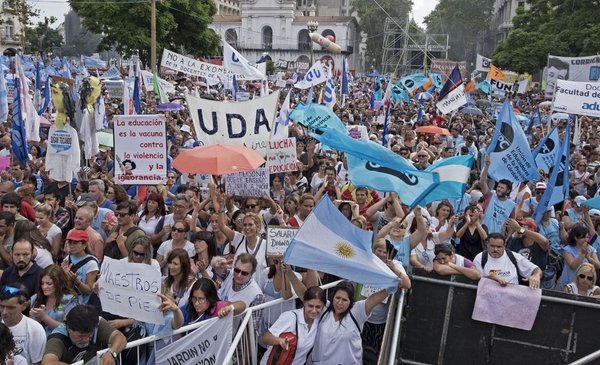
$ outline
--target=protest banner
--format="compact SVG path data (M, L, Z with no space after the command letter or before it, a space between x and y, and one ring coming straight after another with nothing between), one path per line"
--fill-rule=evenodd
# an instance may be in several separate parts
M107 92L111 98L122 99L123 99L124 93L124 81L122 80L106 80L103 82Z
M221 78L224 76L228 79L232 79L234 74L234 73L226 69L222 66L196 60L171 51L167 49L164 49L161 61L161 66L193 76L202 77L206 79L216 79ZM243 75L236 75L237 81L254 79Z
M48 136L48 143L50 144L52 152L58 155L70 155L73 151L72 152L73 142L73 137L70 129L57 129L54 125L49 129Z
M279 90L265 97L243 102L229 103L198 98L190 94L185 95L189 107L197 137L204 145L223 144L242 144L255 150L263 157L266 157L267 145L276 114L277 103L279 96Z
M557 80L555 95L554 99L553 110L557 111L594 117L600 117L600 83L596 82L581 82Z
M294 137L270 141L268 143L267 157L266 159L268 168L270 174L294 171L298 170L297 169L296 141Z
M267 229L267 239L266 254L269 256L283 256L289 245L296 234L298 229L290 227L268 226Z
M492 59L490 58L485 57L479 54L477 54L476 61L476 71L482 71L486 72L490 70L491 62L492 64Z
M160 349L156 350L156 364L173 365L220 364L224 364L225 356L232 342L233 322L233 315L231 312L227 317L222 319L216 318L204 322L197 329L174 342Z
M532 289L528 287L514 284L509 284L503 287L495 281L487 278L483 278L479 281L476 299L472 316L472 319L484 322L530 331L535 321L541 301L541 297L542 293L541 289ZM518 311L513 310L518 307Z
M0 156L0 171L4 171L9 169L11 165L11 161L10 156Z
M235 173L233 174L228 174L225 176L226 194L230 195L234 195L258 197L270 196L269 181L269 177L268 168L262 167L252 171Z
M445 97L437 102L436 106L442 114L448 114L462 106L466 104L468 100L466 94L464 90L464 85L460 85L453 90L448 93Z
M549 98L553 96L555 86L558 80L585 82L591 82L600 80L600 55L596 55L580 57L562 57L549 55L547 66L544 70L544 78L546 82L545 96Z
M512 93L514 89L514 85L509 83L504 82L496 79L492 79L491 78L490 83L492 87L492 92L498 94L503 95L506 93Z
M141 70L142 79L146 92L153 91L153 75L150 71ZM166 93L175 93L176 91L175 86L166 80L159 77L157 77L158 82L162 91Z
M351 126L346 126L348 133L353 139L364 140L369 140L369 136L368 131L366 126L362 125L355 125Z
M159 184L166 180L167 170L167 147L166 120L164 115L133 115L129 116L116 116L114 124L114 144L115 158L118 163L118 167L114 181L120 184L137 185L144 185Z
M461 75L464 80L467 74L467 68L466 61L461 61L459 62L446 59L434 58L431 60L431 64L430 73L436 73L443 74L445 77L449 76L455 66L458 65Z
M155 324L164 324L164 317L160 310L161 302L159 295L161 291L161 274L153 265L133 263L114 259L105 256L102 263L98 281L99 287L99 297L104 311L124 317Z

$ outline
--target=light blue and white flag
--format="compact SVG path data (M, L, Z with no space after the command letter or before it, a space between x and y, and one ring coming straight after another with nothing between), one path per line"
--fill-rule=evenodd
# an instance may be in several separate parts
M558 129L555 126L543 139L538 145L533 152L534 159L538 170L543 170L547 175L554 163L555 163L556 155L561 151L561 146Z
M8 91L5 77L4 76L3 64L0 59L0 123L6 122L8 117Z
M348 165L349 176L353 185L360 187L367 187L378 191L389 192L396 192L401 200L403 204L409 205L411 208L421 203L422 198L428 195L439 183L439 176L435 173L415 169L410 163L402 162L385 166L372 161L375 158L362 159L353 155L349 152L345 152ZM369 141L361 141L366 145L376 143Z
M402 86L406 90L411 93L419 88L429 81L429 78L424 75L420 73L415 73L417 74L412 74L401 78L398 84Z
M304 90L327 81L327 74L324 69L320 61L316 61L308 71L305 75L302 81L297 82L293 87Z
M106 62L100 59L95 58L87 56L83 56L83 62L85 67L90 68L106 68L107 66Z
M533 216L536 224L540 224L546 210L554 205L563 201L568 197L569 189L569 176L570 154L570 125L568 122L561 146L561 150L559 154L557 154L553 165L550 170L550 177L545 191L537 206Z
M291 90L285 98L278 115L275 121L274 127L272 131L271 139L274 140L287 138L289 135L289 127L291 110L290 109L290 104Z
M501 112L498 118L494 133L488 149L491 162L488 173L496 182L502 179L507 179L513 182L513 183L540 179L535 162L524 132L520 124L514 114L510 101L506 100L503 105Z
M308 128L310 132L314 133L315 132L319 133L326 130L335 129L339 131L343 134L347 134L347 130L345 125L330 108L320 104L313 103L308 105L298 104L294 110L290 113L289 118L298 123Z
M384 262L373 254L371 249L373 232L362 230L352 224L333 204L325 195L304 222L287 249L284 259L285 264L316 270L334 275L359 283L377 288L396 288L399 281L398 277L386 266Z
M424 205L428 203L445 199L457 199L463 197L470 175L471 169L474 159L474 155L468 154L443 159L426 168L425 171L438 173L439 177L439 185L419 201L418 205Z
M223 68L239 76L245 76L249 80L263 80L266 76L262 73L255 67L250 64L248 60L244 57L230 45L227 42L223 41Z
M330 108L333 109L337 101L335 87L336 89L332 71L331 72L331 68L328 73L328 76L327 81L325 85L323 101L324 105L325 105Z

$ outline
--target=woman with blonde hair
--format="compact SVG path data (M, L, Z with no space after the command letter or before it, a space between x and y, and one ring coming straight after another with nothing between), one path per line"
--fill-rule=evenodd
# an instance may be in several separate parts
M62 247L62 230L54 223L55 219L55 213L52 206L48 204L40 204L35 208L36 213L35 222L40 233L50 242L52 256L55 260L58 256Z
M570 283L565 285L563 289L564 292L577 295L587 296L600 297L600 287L595 284L597 280L597 274L595 268L592 264L588 263L582 263L577 269L575 275L574 281Z

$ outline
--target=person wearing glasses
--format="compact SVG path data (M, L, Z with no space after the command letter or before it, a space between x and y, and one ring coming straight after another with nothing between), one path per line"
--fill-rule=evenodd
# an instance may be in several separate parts
M598 271L600 268L600 262L598 258L596 250L593 246L589 244L589 229L584 225L577 223L569 232L566 244L562 253L565 263L562 274L559 280L559 289L563 289L567 284L573 282L576 276L575 271L581 264L586 263L592 264Z
M182 309L184 320L184 325L190 324L206 320L217 316L220 318L226 317L232 310L236 316L243 312L247 305L242 301L236 301L232 302L220 299L218 295L217 288L214 282L207 278L200 278L192 285L187 303Z
M521 206L517 216L528 217L532 217L543 195L547 188L546 182L540 182L535 183L534 195L525 200ZM554 207L550 206L552 212L551 215L553 217L555 216Z
M137 238L145 236L146 234L142 229L135 225L135 220L138 210L138 206L136 202L132 200L119 203L115 211L115 215L117 216L118 224L113 228L108 237L104 250L104 255L116 259L120 259L128 256L131 249L132 244Z
M99 365L109 365L116 364L120 354L125 348L127 344L127 339L122 333L110 325L107 321L100 317L96 309L90 305L78 305L70 311L65 323L60 325L48 338L45 351L43 355L42 365L57 365L67 363L73 363L82 360L86 363L94 358L97 352L108 347L108 351L104 353L100 359Z
M9 329L15 342L17 350L26 358L28 364L40 364L43 356L46 343L46 334L42 325L35 320L23 315L23 313L29 305L29 295L26 288L17 282L3 286L0 290L0 314L2 321Z
M176 195L174 200L171 206L172 210L172 213L165 215L164 222L165 234L162 239L163 241L167 240L171 229L174 225L174 221L183 221L187 222L189 228L193 225L192 216L187 213L189 209L190 205L190 198L185 194L181 193Z
M195 254L194 244L187 239L187 233L189 230L189 226L187 222L182 220L175 221L171 230L171 239L163 242L158 249L156 258L163 270L163 274L166 274L166 263L165 259L173 249L182 249L186 251L189 257L193 257Z
M227 300L231 302L242 301L248 307L260 304L264 302L264 295L259 286L253 278L253 276L257 268L257 261L253 254L243 253L238 256L234 262L233 270L226 271L226 268L220 267L215 268L218 275L225 278L218 292L220 300ZM260 319L260 313L258 313L254 318L256 329Z
M580 195L587 196L587 187L593 185L593 178L587 170L587 161L583 158L578 161L576 165L576 169L570 171L570 183L573 189Z
M577 295L586 296L600 297L600 287L595 284L597 280L597 271L595 267L591 264L587 263L582 263L577 269L575 273L576 275L573 281L565 286L563 289L564 292Z
M416 169L421 170L425 170L429 165L429 160L430 156L425 149L426 148L423 148L419 149L416 155L417 161L413 163L413 165Z
M69 254L63 261L61 266L68 279L72 281L74 288L81 297L81 303L87 303L93 290L93 286L97 279L99 271L99 267L97 259L90 252L88 246L89 236L85 231L74 229L67 234L65 245L65 252Z
M150 239L146 236L141 236L132 241L131 249L129 252L128 256L120 260L135 263L142 263L150 265L160 271L160 265L157 260L152 258L153 254L153 248Z

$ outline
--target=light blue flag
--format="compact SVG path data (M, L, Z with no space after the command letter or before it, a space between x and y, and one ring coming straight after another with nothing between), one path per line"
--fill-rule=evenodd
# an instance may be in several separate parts
M488 151L491 162L488 173L496 182L502 179L507 179L513 182L513 183L539 179L539 176L534 159L524 132L520 124L515 117L510 101L506 100L504 103L496 124L495 131L489 146Z
M103 73L100 77L101 80L121 80L121 74L119 70L116 66L111 66L107 71Z
M85 67L90 68L106 68L107 66L106 62L100 59L95 58L87 56L83 56L84 64Z
M291 111L290 108L290 99L292 92L290 91L285 98L278 115L275 121L274 127L272 133L271 139L280 139L287 138L289 133L289 124Z
M478 89L485 93L486 94L491 94L491 85L489 81L485 80L478 83Z
M331 109L324 105L313 103L309 105L298 104L289 117L294 121L308 128L310 132L319 131L320 132L331 129L335 129L344 134L348 133L345 125L336 115Z
M396 192L401 200L403 204L409 205L411 208L422 202L422 198L429 194L439 183L439 179L438 174L415 169L412 165L403 163L397 164L392 167L385 166L372 162L368 159L361 159L347 152L346 155L350 180L351 180L353 185L360 187L367 187L378 191L389 192Z
M333 204L326 195L320 201L307 218L291 242L284 256L284 262L287 264L320 271L341 277L351 281L378 288L392 289L397 287L399 280L397 276L386 266L384 262L373 254L371 248L373 232L359 229L350 222Z
M539 225L546 210L554 205L563 201L567 198L569 191L569 176L570 154L570 124L568 123L561 147L561 151L556 156L553 166L551 167L550 176L547 187L535 210L533 217L537 225Z
M396 84L392 86L391 91L391 100L395 103L403 101L404 102L408 102L410 101L410 97L402 87L402 86Z
M8 117L8 93L6 81L4 75L3 67L2 67L4 63L0 62L0 123L6 122Z
M429 204L428 203L445 199L459 199L463 197L469 178L474 159L474 155L468 154L443 159L427 167L425 171L438 173L439 179L439 185L423 198L419 203L421 205Z
M590 209L599 209L600 211L600 196L594 198L587 200L582 204Z
M411 93L419 88L425 84L430 79L424 75L420 73L415 73L417 74L412 74L401 78L398 84L404 87L404 89Z
M543 170L547 175L554 163L555 163L556 155L561 151L561 146L558 129L555 126L543 139L538 145L533 152L534 159L538 170Z
M432 79L433 83L433 87L436 92L440 92L443 87L444 84L442 75L435 73L430 73L429 76Z

